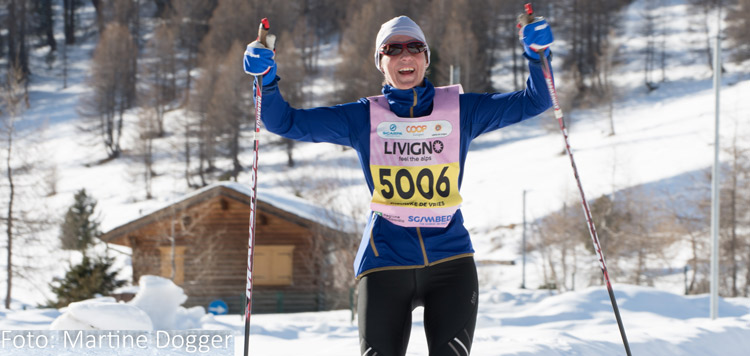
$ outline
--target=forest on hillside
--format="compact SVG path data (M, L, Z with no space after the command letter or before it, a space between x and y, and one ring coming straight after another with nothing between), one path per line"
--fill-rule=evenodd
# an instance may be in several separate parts
M469 92L504 92L521 89L525 84L526 63L517 37L516 18L523 8L523 1L472 0L362 1L326 0L283 1L231 0L119 0L107 1L61 0L3 0L0 15L5 25L0 36L0 59L6 84L26 89L34 69L29 62L30 53L44 53L46 65L59 69L65 83L68 63L67 47L93 38L97 41L87 82L96 89L81 102L80 114L88 131L99 135L109 158L117 158L122 152L123 113L135 107L143 108L144 138L165 136L164 113L182 107L196 115L184 124L186 145L197 144L197 151L184 157L187 162L198 161L197 180L188 171L185 178L190 186L206 185L217 155L234 159L233 178L240 172L238 131L253 113L246 89L249 78L237 74L244 45L255 38L260 17L270 18L273 33L278 34L277 55L285 98L295 107L340 103L379 93L382 76L371 64L374 36L382 23L399 14L407 14L423 26L432 54L428 78L438 85L448 84L453 73ZM559 43L553 50L556 69L572 80L571 107L607 104L616 97L609 75L619 59L611 42L619 23L618 13L629 0L566 0L535 2L535 12L550 20ZM700 23L694 23L694 30L705 33L705 64L712 67L709 28L710 16L719 5L728 8L726 38L734 45L733 60L742 61L750 57L750 0L689 0L695 11L704 14ZM666 0L646 1L641 28L649 40L644 59L644 85L654 91L663 80L668 61L662 34L667 30L656 9ZM306 88L314 77L320 76L320 53L335 41L340 61L330 79L333 94L319 95ZM497 72L512 73L512 81L493 86L491 78ZM94 21L83 21L82 10L94 8Z
M251 164L240 160L242 132L247 132L254 114L250 88L252 78L241 72L241 56L247 43L255 39L260 18L269 18L272 32L278 36L276 54L284 97L295 107L332 105L379 93L383 77L373 66L374 38L382 22L405 13L422 26L432 52L428 78L437 85L449 84L452 68L460 68L460 81L467 92L513 91L524 87L527 68L518 39L516 20L526 1L500 0L390 0L368 1L320 0L279 1L229 0L0 0L0 78L2 82L3 153L4 157L3 207L13 206L13 173L9 162L14 134L12 122L30 105L28 87L40 63L58 72L65 88L70 64L69 48L95 42L85 82L93 89L80 99L78 109L82 134L97 141L109 161L135 156L149 173L155 157L154 141L169 135L180 138L185 184L196 189L222 179L234 179ZM569 82L566 109L607 105L618 98L609 74L620 64L617 49L612 44L620 23L620 12L631 0L560 0L534 2L536 12L550 20L557 41L553 48L554 69ZM619 259L635 261L636 269L623 276L629 283L648 284L647 259L682 238L694 251L691 268L695 271L685 290L689 293L707 292L705 222L708 218L707 201L695 202L695 209L667 211L651 204L642 192L630 191L625 199L600 198L592 202L607 256L615 265ZM750 154L737 145L728 148L732 160L722 195L723 266L722 295L750 295L750 225L748 191L750 172ZM727 22L722 35L732 49L728 60L740 63L750 58L750 0L687 0L699 19L690 28L706 39L700 46L706 68L713 67L710 26L717 9L722 8ZM549 271L549 285L565 289L568 263L576 246L587 245L588 232L565 224L582 219L579 209L565 209L540 221L536 229ZM646 0L640 27L648 43L643 54L643 86L657 91L669 67L669 49L663 39L668 28L656 10L668 0ZM177 131L169 132L165 120L166 113L184 109ZM331 90L321 94L309 89L313 81L325 74ZM122 139L126 129L138 131L138 140L133 147L123 147ZM337 50L337 63L333 69L320 60L323 52ZM289 166L294 166L293 142L281 139L274 143L287 148ZM499 84L492 81L494 73L507 73L512 80ZM6 227L16 220L10 208L2 212ZM127 127L126 113L137 113L137 127ZM216 166L218 159L232 162L231 168ZM152 196L146 174L147 196Z
M91 24L80 20L88 2L81 0L52 1L5 0L0 15L5 25L0 41L0 57L6 82L12 79L18 87L26 88L33 69L28 57L44 47L47 65L60 69L66 81L67 47L94 37L97 42L88 79L95 91L82 102L80 113L90 131L100 133L109 158L117 158L121 153L122 115L133 107L148 108L147 130L157 137L164 137L164 112L181 106L196 114L194 122L184 123L196 129L186 130L187 140L197 140L200 183L191 184L206 185L203 174L214 169L212 162L217 154L235 158L234 176L239 172L237 131L254 109L245 94L248 78L236 75L243 46L254 39L261 16L271 19L273 32L278 35L277 54L285 97L296 107L346 102L379 92L382 75L371 65L374 37L380 24L398 14L407 14L423 26L432 51L429 79L439 85L449 84L450 67L460 71L460 80L466 91L476 92L511 91L524 87L526 67L516 33L517 14L524 8L521 1L472 0L370 1L317 0L289 1L118 0L110 1L92 0L95 19ZM610 43L618 24L618 12L629 0L569 0L535 2L536 13L548 17L560 44L553 51L557 69L573 80L572 107L606 103L614 97L609 75L618 58ZM728 9L726 36L734 46L733 60L741 61L750 57L749 35L750 1L689 0L696 10L705 14L702 23L695 23L695 30L706 32L706 66L712 66L708 18L720 4ZM668 64L662 34L666 29L655 10L664 0L646 1L641 29L649 39L644 68L644 85L656 90ZM340 60L331 79L334 94L321 97L304 88L320 71L319 57L324 44L336 41ZM513 73L513 81L494 88L491 79L495 70ZM207 142L208 137L222 136L221 142ZM64 37L54 32L62 29Z

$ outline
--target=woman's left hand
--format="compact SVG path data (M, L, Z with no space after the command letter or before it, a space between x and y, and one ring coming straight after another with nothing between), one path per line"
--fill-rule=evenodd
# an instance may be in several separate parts
M519 31L519 37L524 47L525 52L529 58L536 59L536 60L540 59L538 52L544 50L545 57L549 55L549 48L554 40L550 26L544 18L540 17L536 17L533 22L522 26Z

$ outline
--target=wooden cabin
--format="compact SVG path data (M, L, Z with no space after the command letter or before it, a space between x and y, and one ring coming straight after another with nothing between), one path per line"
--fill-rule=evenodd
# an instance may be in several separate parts
M158 275L169 278L183 288L188 298L185 306L207 306L213 300L220 299L227 303L231 314L244 312L250 213L250 188L236 183L219 183L201 189L176 202L106 232L101 238L105 242L129 247L132 252L133 284L143 275ZM313 216L319 212L306 201L293 197L264 196L262 191L258 203L254 265L253 312L299 312L349 308L350 289L330 280L340 270L352 267L340 265L347 259L325 257L332 251L330 241L357 237L335 228L325 216ZM340 260L339 265L332 265L331 260ZM339 251L346 256L351 251Z

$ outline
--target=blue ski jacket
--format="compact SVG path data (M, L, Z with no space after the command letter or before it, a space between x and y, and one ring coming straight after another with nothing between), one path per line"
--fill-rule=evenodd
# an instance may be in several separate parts
M354 264L355 276L359 279L365 274L381 270L421 268L443 262L473 255L474 251L460 208L446 228L409 228L398 226L375 214L371 214ZM373 178L369 169L370 145L370 101L364 97L355 102L335 106L306 109L292 108L283 98L278 88L279 76L270 84L263 87L261 118L267 130L283 137L306 142L327 142L352 147L358 154L364 177L371 194L373 190ZM460 189L463 173L463 169L471 141L480 135L539 115L552 105L540 62L528 58L530 74L524 90L507 93L464 93L459 96L460 116L460 172L458 184ZM425 78L425 85L402 91L386 84L381 91L389 102L391 111L401 117L419 117L431 114L435 87Z

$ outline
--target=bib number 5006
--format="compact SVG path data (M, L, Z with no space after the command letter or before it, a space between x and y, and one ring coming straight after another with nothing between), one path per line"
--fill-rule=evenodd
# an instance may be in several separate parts
M412 198L417 190L424 199L431 200L436 192L440 197L447 198L450 194L450 181L446 174L449 168L445 165L436 180L432 171L428 168L421 169L415 179L408 169L400 169L395 173L395 181L391 182L392 170L388 168L380 168L379 173L379 182L386 189L381 189L382 196L387 199L392 199L397 192L401 199L407 200ZM426 181L426 184L422 184Z

